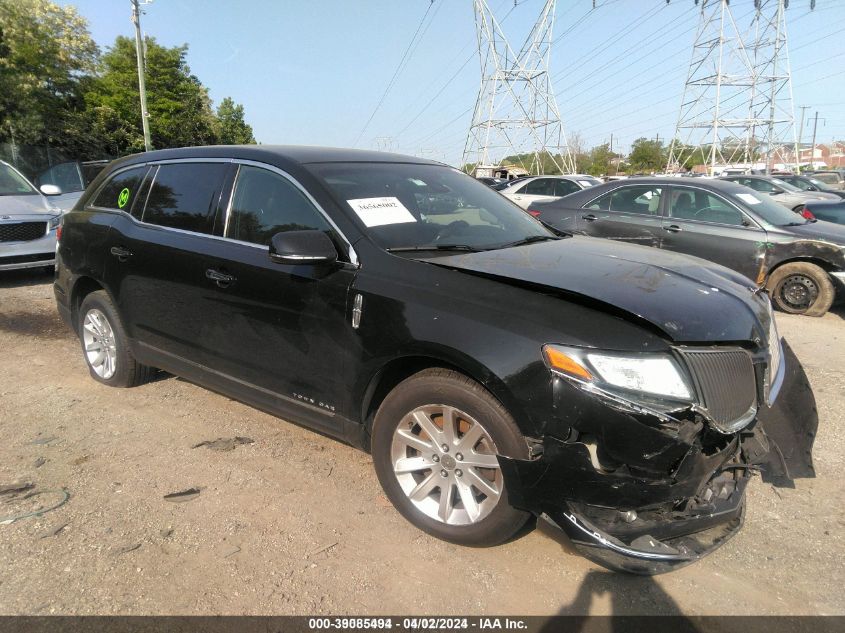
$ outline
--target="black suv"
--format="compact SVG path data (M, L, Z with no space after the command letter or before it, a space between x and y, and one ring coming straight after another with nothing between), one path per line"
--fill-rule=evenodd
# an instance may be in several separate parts
M817 422L813 397L799 362L777 335L769 299L738 273L694 258L591 238L557 235L484 184L450 167L414 158L361 151L253 146L195 148L152 152L115 161L96 179L62 225L54 290L61 314L78 335L93 379L119 388L140 384L157 367L371 451L378 478L395 507L414 525L445 540L470 545L491 545L511 537L534 513L561 527L584 552L609 566L650 574L692 561L726 541L742 524L745 486L759 464L769 480L812 475L810 449ZM455 201L455 208L431 208L431 198Z

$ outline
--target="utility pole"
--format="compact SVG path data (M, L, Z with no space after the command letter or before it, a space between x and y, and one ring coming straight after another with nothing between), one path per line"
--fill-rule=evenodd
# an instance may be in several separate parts
M815 111L813 131L811 151L811 169L814 168L815 148L816 144L816 140L817 126L819 118L819 112ZM823 124L826 124L826 119L822 118Z
M143 50L143 46L140 22L140 15L139 0L130 0L132 5L132 21L135 28L136 50L141 110L143 134L146 152L152 150L149 126L149 114L147 108L147 104L145 82L145 56Z
M803 136L804 125L805 119L805 113L807 109L812 106L800 106L801 112L800 126L798 132L797 137L797 149L795 161L796 161L796 169L797 173L800 173L800 167L801 147Z

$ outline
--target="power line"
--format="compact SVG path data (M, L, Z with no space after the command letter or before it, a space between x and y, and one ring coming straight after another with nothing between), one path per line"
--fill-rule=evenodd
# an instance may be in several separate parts
M403 54L389 82L377 104L370 116L358 134L353 144L353 148L357 146L361 138L383 103L401 71L417 38L435 1L431 0L419 24Z

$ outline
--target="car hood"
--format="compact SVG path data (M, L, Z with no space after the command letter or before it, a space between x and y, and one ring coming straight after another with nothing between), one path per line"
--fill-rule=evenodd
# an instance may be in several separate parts
M502 282L553 289L574 300L593 304L612 312L622 312L635 320L646 321L674 342L693 343L764 340L769 327L768 300L755 293L756 288L750 280L722 266L700 259L647 247L588 237L575 236L560 240L491 251L425 258L429 263L492 278Z
M835 200L842 200L838 195L831 193L819 191L800 191L798 192L788 192L788 195L794 198L798 198L806 201ZM777 200L780 196L774 195L773 199Z
M0 196L0 221L3 221L4 216L11 216L11 219L27 219L31 216L41 216L50 217L55 215L60 211L51 206L42 195L12 195L10 196Z
M789 233L804 238L821 240L845 246L845 226L822 220L796 226L780 227Z

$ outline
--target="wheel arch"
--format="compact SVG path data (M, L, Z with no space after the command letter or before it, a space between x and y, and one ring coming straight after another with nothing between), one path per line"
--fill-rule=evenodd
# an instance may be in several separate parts
M87 275L82 275L75 280L72 287L70 295L70 304L72 324L75 331L78 327L78 318L79 308L86 297L90 294L101 290L105 291L116 306L113 295L103 284L92 277Z
M820 258L809 255L807 256L795 256L779 261L768 270L766 276L766 284L774 272L785 265L793 263L810 263L818 266L829 273L838 270L836 266L825 260Z
M505 383L491 371L478 362L457 353L451 354L432 352L405 355L391 359L382 365L371 377L364 391L361 400L360 418L367 436L368 445L371 427L377 410L387 395L401 382L411 376L426 369L435 368L449 369L461 374L477 382L493 396L512 416L524 434L530 430L522 427L526 417Z

